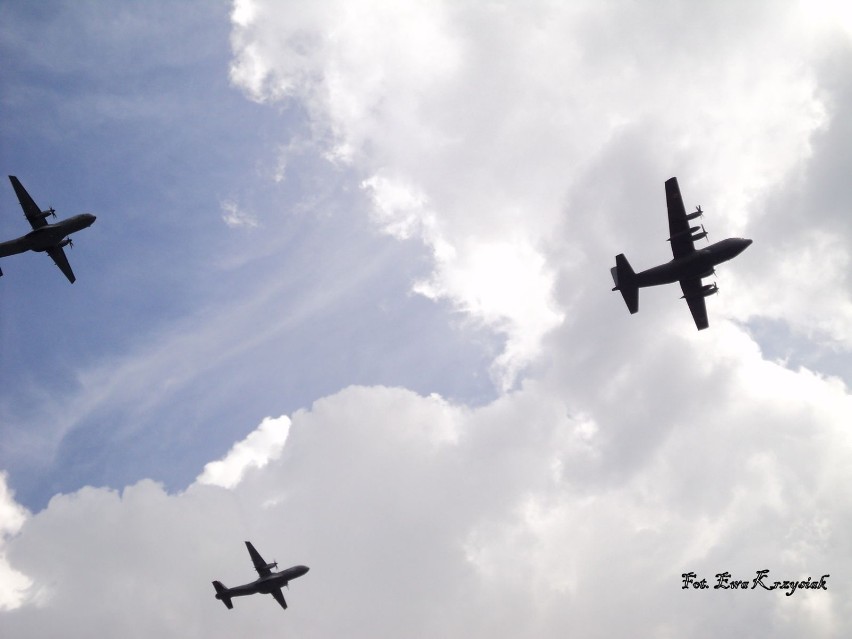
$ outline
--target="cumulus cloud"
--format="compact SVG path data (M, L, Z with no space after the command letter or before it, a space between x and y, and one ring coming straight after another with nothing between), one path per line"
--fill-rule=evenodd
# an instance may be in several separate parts
M286 442L290 421L288 417L282 416L278 418L267 418L262 421L259 427L245 439L235 444L223 459L206 464L203 472L197 479L198 483L220 486L226 488L232 488L238 484L246 471L250 468L260 468L279 456Z
M744 235L766 195L800 168L811 154L812 136L830 121L814 69L822 52L813 35L826 20L805 19L802 7L755 2L736 10L716 4L659 12L621 3L537 3L521 6L468 3L379 3L317 2L307 11L300 4L236 2L232 80L257 101L294 99L307 106L331 156L368 176L360 183L373 200L376 223L398 237L418 237L433 251L433 275L413 289L435 299L449 299L468 315L505 335L507 347L494 368L497 384L506 389L540 352L543 336L566 318L554 295L559 266L551 252L584 254L589 231L583 211L567 208L601 160L626 134L639 136L644 153L628 162L646 165L656 185L678 171L689 175L694 190L702 194L719 232ZM848 292L835 289L823 299L829 313L848 305ZM517 273L527 286L514 286L506 271ZM793 310L797 302L783 298L784 311ZM748 312L760 315L757 303ZM612 223L616 210L604 216Z
M14 495L7 485L7 476L6 472L0 472L0 611L17 608L24 601L25 593L32 584L30 579L10 566L6 556L6 545L9 539L15 536L23 526L29 514L26 509L15 502Z
M9 545L12 564L34 581L33 596L3 619L9 637L107 631L118 636L141 631L169 636L231 636L235 631L268 632L282 624L281 610L267 597L242 598L231 612L213 598L212 578L233 586L253 578L241 541L250 538L266 557L285 566L303 562L313 570L291 585L286 623L292 632L336 636L497 636L522 634L549 637L668 633L710 638L724 628L763 627L780 636L839 636L849 630L849 590L841 576L851 568L845 532L850 522L849 439L845 423L852 401L842 383L766 362L749 338L730 325L704 370L696 370L680 383L702 387L714 397L700 413L681 405L664 410L633 439L651 439L650 446L632 446L623 429L640 425L599 410L610 390L598 387L571 399L601 414L594 426L587 415L575 415L550 376L476 410L399 389L351 387L294 414L283 454L249 470L228 489L198 481L179 495L146 480L121 491L89 488L53 499L46 509L30 517ZM828 591L805 591L788 598L777 592L682 591L681 573L693 571L710 579L724 570L749 581L764 567L782 579L831 574ZM658 405L667 390L650 388L633 400L640 415ZM234 449L249 446L270 429L268 420ZM700 350L686 345L690 358Z

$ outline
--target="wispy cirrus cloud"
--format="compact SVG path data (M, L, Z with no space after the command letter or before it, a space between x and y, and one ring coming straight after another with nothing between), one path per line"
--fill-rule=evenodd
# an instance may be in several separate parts
M251 213L244 210L233 200L226 200L221 202L222 218L226 225L232 228L257 228L259 225L257 218Z

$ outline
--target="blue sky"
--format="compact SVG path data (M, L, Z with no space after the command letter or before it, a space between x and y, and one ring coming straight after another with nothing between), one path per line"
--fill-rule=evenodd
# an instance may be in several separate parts
M62 629L90 635L227 636L290 631L315 636L709 636L759 625L779 636L842 636L849 631L852 503L848 417L852 412L852 226L848 215L852 40L852 19L842 3L625 3L277 2L3 3L0 7L0 152L5 173L18 176L38 203L64 217L88 210L99 217L67 253L78 278L71 286L46 257L30 253L3 259L0 308L0 614L11 637L52 636ZM755 240L747 252L717 270L720 294L707 300L711 328L698 334L675 286L641 291L639 314L629 316L608 275L614 255L623 251L638 270L669 259L663 181L676 174L688 208L701 203L712 241L735 235ZM283 565L306 564L313 570L293 584L286 614L264 596L239 601L232 612L213 599L212 578L232 585L250 580L243 539ZM748 578L764 567L782 579L832 574L829 591L782 594L681 591L681 572ZM0 237L16 237L27 229L11 187L1 187Z

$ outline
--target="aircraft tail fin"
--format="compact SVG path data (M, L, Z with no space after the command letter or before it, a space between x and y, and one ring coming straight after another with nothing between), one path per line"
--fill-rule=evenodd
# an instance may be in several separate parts
M213 581L212 583L216 591L216 599L220 600L225 604L228 609L232 609L233 605L231 599L231 597L227 594L228 590L220 581Z
M636 283L636 275L624 254L620 254L616 256L616 266L611 268L611 273L615 285L612 291L619 290L631 314L638 312L638 287Z

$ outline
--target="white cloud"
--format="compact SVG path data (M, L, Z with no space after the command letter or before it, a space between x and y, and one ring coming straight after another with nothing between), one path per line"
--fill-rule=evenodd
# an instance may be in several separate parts
M763 262L742 278L743 290L725 302L732 316L746 320L752 317L764 317L783 320L796 330L817 342L826 340L847 351L852 350L852 283L850 277L852 262L849 246L842 237L819 230L802 232L776 246L766 247L763 251Z
M27 510L15 502L13 494L7 484L7 476L5 472L0 472L0 611L18 608L23 602L27 591L32 585L32 580L13 568L6 557L6 545L9 539L18 534L29 516Z
M852 10L848 4L842 0L816 0L814 1L800 1L798 8L808 26L815 27L822 33L836 31L845 32L847 37L852 37Z
M550 298L555 278L554 273L547 267L544 257L536 252L526 243L473 241L471 247L458 250L445 250L442 259L437 260L438 267L429 280L416 283L413 290L432 299L448 298L456 301L458 307L471 317L507 335L507 343L503 353L495 361L494 371L498 385L503 391L511 388L524 365L528 364L539 350L541 337L560 323L564 316L556 309Z
M220 486L226 488L232 488L238 484L249 468L261 468L279 456L286 442L290 424L289 418L285 416L277 418L269 417L263 420L259 427L245 439L235 444L223 459L206 464L203 472L197 479L197 483Z
M294 414L284 451L224 489L200 481L174 496L148 480L118 492L91 488L54 498L45 510L30 517L9 545L13 566L33 580L38 597L3 618L9 636L108 633L157 632L164 636L230 636L237 630L265 633L285 622L292 632L332 636L500 636L516 634L543 636L655 635L662 626L677 634L710 638L726 627L770 627L779 637L844 635L849 629L849 590L841 576L852 569L844 535L851 521L848 418L852 399L841 383L765 362L747 336L728 324L711 352L687 345L688 358L710 353L706 370L678 369L683 385L701 389L712 398L700 412L681 405L657 412L658 421L634 437L650 439L650 446L631 448L624 429L640 427L625 410L600 411L607 389L590 385L573 399L602 415L596 428L588 428L588 417L571 417L562 394L562 375L532 384L475 411L401 389L352 387ZM284 614L269 597L242 598L231 612L213 598L212 578L232 585L252 579L241 541L250 538L265 556L284 565L304 563L313 570L290 586L290 609ZM747 580L764 567L782 579L831 574L828 592L801 592L790 598L771 592L682 592L680 573L692 570L711 579L722 570ZM630 408L641 414L656 409L668 389L645 386L646 395ZM268 439L271 421L265 421L244 443ZM645 375L640 370L628 381L641 386ZM376 602L384 602L385 614L374 615Z
M588 174L626 133L638 136L641 155L625 158L619 170L629 171L644 163L647 177L659 184L673 173L687 174L687 197L713 195L711 233L743 234L765 195L802 166L811 153L811 136L827 124L826 110L817 87L814 65L819 54L811 31L803 32L799 6L753 3L736 12L724 5L691 5L662 13L620 3L526 3L522 6L469 3L354 3L329 0L304 9L301 3L251 3L259 18L235 23L233 81L257 100L295 99L307 107L332 156L368 176L361 183L374 202L376 223L396 237L418 237L432 249L435 265L431 278L414 289L435 299L446 298L472 317L506 336L506 346L494 375L505 388L539 355L543 337L566 317L553 295L557 264L551 252L586 260L587 212L565 207L576 200ZM849 297L836 289L823 304L834 310ZM506 271L527 282L521 292ZM487 255L500 255L500 270ZM598 211L612 222L614 211Z
M254 228L258 227L258 222L255 216L241 209L235 201L231 200L226 200L221 203L221 207L223 212L222 218L226 225L232 228L238 228L242 227L249 228Z

